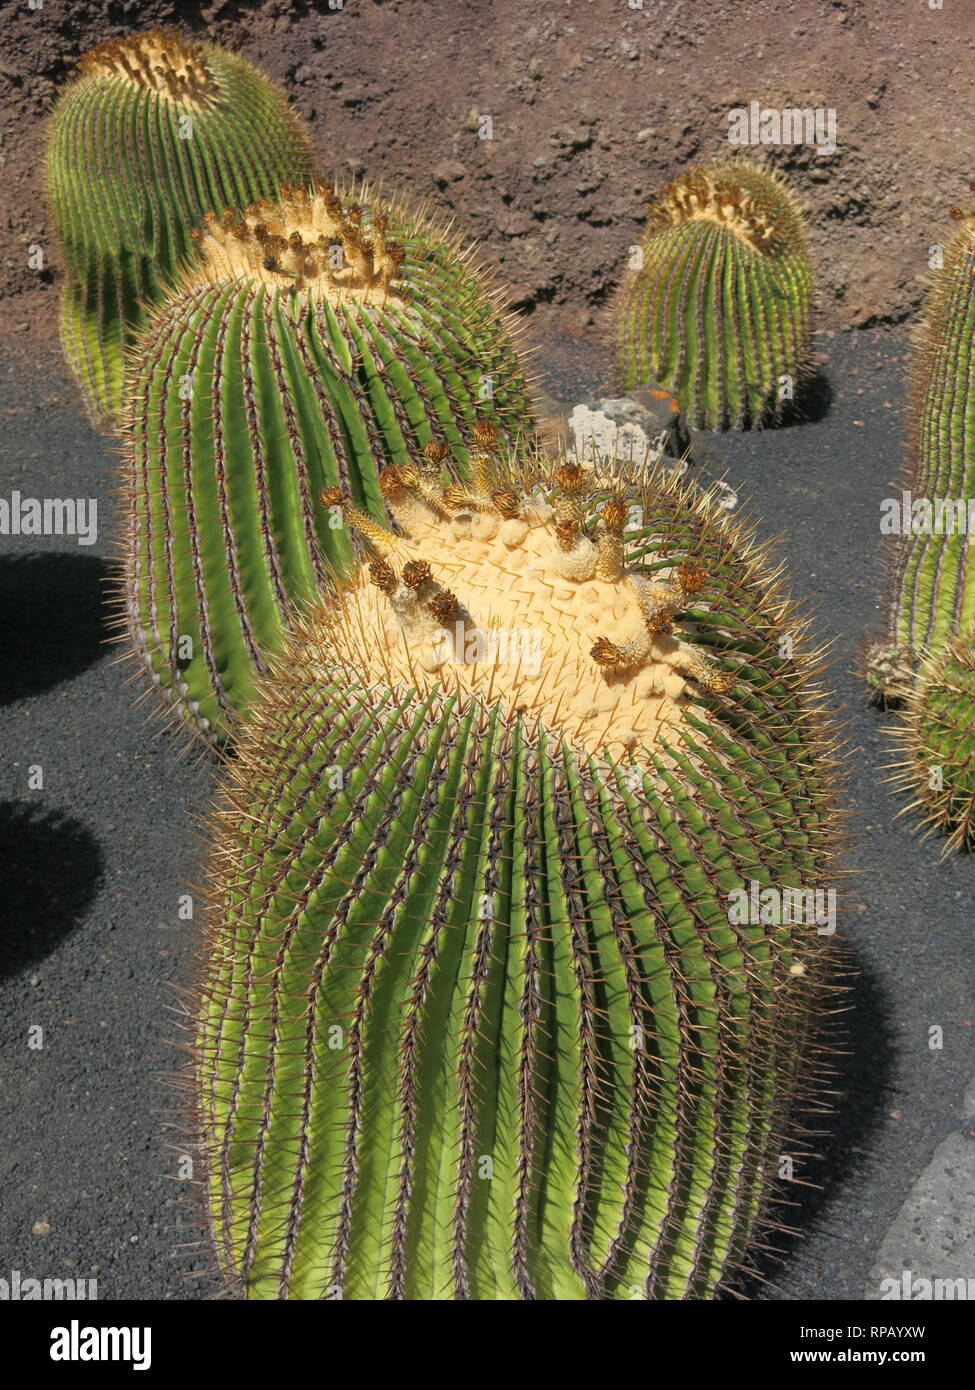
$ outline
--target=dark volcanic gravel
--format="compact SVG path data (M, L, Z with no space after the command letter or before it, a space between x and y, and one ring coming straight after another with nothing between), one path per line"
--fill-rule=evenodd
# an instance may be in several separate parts
M195 1298L213 1292L210 1282L185 1276L209 1257L176 1248L200 1238L197 1210L177 1176L180 1145L166 1126L173 1098L161 1078L180 1064L177 986L187 977L198 925L178 917L180 896L198 869L193 813L205 802L212 775L208 763L179 756L183 741L147 718L124 668L113 663L98 616L110 538L113 450L87 429L53 350L19 355L5 345L0 358L0 496L98 498L99 542L83 548L72 538L0 537L0 903L0 1133L0 1276L18 1268L24 1277L97 1277L99 1298ZM891 752L884 717L866 706L852 670L856 645L878 619L880 499L896 490L901 450L904 344L880 330L821 338L834 399L826 416L782 431L714 439L732 484L766 536L781 534L795 595L811 599L822 636L836 640L828 679L848 723L855 901L844 922L859 972L843 1090L824 1160L798 1176L823 1185L796 1215L805 1237L790 1247L765 1298L861 1298L884 1236L939 1142L960 1129L959 1108L967 1080L975 1074L972 925L975 865L963 857L939 864L937 842L918 843L883 780ZM539 360L557 367L547 390L564 402L606 379L606 360L584 343L554 340ZM943 1050L927 1046L933 1024L944 1028ZM43 788L29 789L31 768L43 768Z

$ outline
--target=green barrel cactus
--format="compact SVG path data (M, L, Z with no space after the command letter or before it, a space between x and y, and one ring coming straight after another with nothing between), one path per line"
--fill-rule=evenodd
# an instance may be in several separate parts
M975 645L975 572L971 543L975 528L975 392L970 365L975 328L975 212L952 211L957 226L929 287L913 358L908 453L901 496L889 501L882 529L896 538L886 633L869 644L864 675L876 701L899 707L906 759L896 779L912 789L930 827L950 832L947 849L975 842L975 779L972 768L975 707L972 670Z
M614 303L611 319L617 345L617 372L622 390L637 389L656 379L674 393L691 426L721 430L776 424L807 373L813 304L813 285L802 214L781 176L737 159L706 169L692 168L668 185L647 208L648 234Z
M911 373L908 452L901 496L891 499L881 526L894 540L895 555L885 634L871 644L866 667L867 682L881 699L895 699L908 693L925 658L938 656L948 640L975 624L975 563L972 559L968 520L975 511L975 473L975 393L969 369L975 322L975 215L956 210L957 229L944 251L941 268L933 272L915 345Z
M893 778L899 790L913 798L908 809L921 812L923 830L928 833L946 834L945 855L958 848L975 848L975 647L972 632L949 641L936 658L926 663L905 703L896 730L905 755Z
M214 815L205 947L196 1003L194 1082L215 1248L227 1279L253 1299L592 1300L707 1298L735 1279L769 1217L772 1185L804 1151L801 1105L816 1094L824 1040L815 1038L836 944L827 917L806 910L835 874L834 754L803 637L764 557L711 498L652 474L632 495L569 464L510 463L484 425L477 430L472 480L442 488L426 459L396 468L386 485L398 534L381 531L345 496L326 494L362 542L362 567L332 602L304 615L256 701Z
M281 201L208 218L199 236L200 257L179 288L155 312L130 361L126 388L132 402L124 433L126 520L124 545L125 624L132 650L173 706L210 740L222 744L249 705L266 656L282 639L292 608L314 599L330 572L351 559L350 541L337 512L320 501L321 490L340 486L379 524L388 520L380 472L427 445L448 480L463 477L467 452L463 432L486 411L512 439L530 411L528 387L510 323L482 275L471 267L457 238L426 216L387 199L340 197L325 180L311 188L283 189Z
M45 167L54 226L62 247L65 269L60 324L63 350L96 426L114 429L121 415L124 350L144 322L144 306L158 300L192 250L191 233L207 211L241 207L275 194L280 184L305 182L312 173L311 147L304 125L278 89L249 62L213 44L184 40L178 33L151 32L107 40L81 58L77 79L64 91L50 118Z

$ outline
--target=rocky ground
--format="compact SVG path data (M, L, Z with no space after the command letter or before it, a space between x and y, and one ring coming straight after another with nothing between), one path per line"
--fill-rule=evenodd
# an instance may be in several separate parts
M630 245L640 238L643 202L686 166L728 156L729 110L746 105L833 109L837 124L837 151L760 147L791 178L809 210L824 327L901 321L918 306L931 246L944 234L948 209L967 198L972 170L967 136L975 116L974 33L969 4L891 4L886 0L770 0L745 8L734 0L438 0L396 0L183 4L162 0L100 4L79 0L2 0L0 73L0 293L11 298L2 315L8 329L27 322L49 332L58 260L42 192L43 121L81 54L100 39L154 25L173 26L235 46L279 80L310 123L322 169L341 178L363 174L446 210L464 233L479 239L518 308L536 317L541 328L579 335L590 331L623 273ZM29 247L45 248L46 268L28 266Z
M97 1278L100 1298L195 1298L210 1294L193 1190L181 1177L182 1134L167 1081L182 1061L178 992L192 967L198 924L179 920L179 897L199 873L195 814L205 808L214 769L180 756L181 742L152 721L104 642L114 460L111 448L84 425L73 391L52 348L27 355L0 348L0 476L25 496L93 497L99 501L99 542L85 549L69 538L4 538L0 567L3 661L0 673L0 1164L0 1276ZM886 784L893 751L885 718L867 706L853 668L862 634L879 623L880 501L895 489L901 438L905 346L901 334L869 330L823 336L817 344L831 407L821 418L784 430L709 439L708 462L693 467L703 479L725 462L730 500L757 516L762 536L778 536L795 592L811 605L820 633L834 643L827 681L831 700L846 724L853 898L843 923L857 972L834 1102L819 1160L796 1174L795 1207L782 1217L802 1232L750 1290L756 1298L846 1300L877 1296L885 1276L975 1277L974 1015L972 934L975 864L963 856L939 864L937 843L919 843ZM610 377L607 355L591 341L546 338L544 360L559 364L542 382L554 404L569 406ZM943 1029L943 1047L930 1048L931 1028ZM30 786L38 766L44 786Z

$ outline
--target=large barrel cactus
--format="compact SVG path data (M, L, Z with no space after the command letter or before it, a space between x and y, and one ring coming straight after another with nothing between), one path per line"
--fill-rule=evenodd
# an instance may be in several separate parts
M975 565L971 543L975 527L975 387L970 366L975 329L975 212L953 211L957 227L929 287L913 358L908 455L901 496L890 499L883 524L895 549L886 633L869 646L865 675L878 701L902 706L901 728L907 755L898 780L913 791L931 827L951 832L948 847L975 841L975 778L973 772L975 717Z
M221 743L249 704L266 656L281 640L292 606L315 598L331 566L341 567L352 553L338 511L320 501L322 489L340 486L378 523L389 520L379 472L429 444L447 479L464 476L467 452L463 434L479 412L491 414L512 438L529 412L528 389L509 323L482 276L469 265L459 241L424 215L371 195L342 200L324 180L313 189L283 190L282 200L205 221L199 262L153 317L131 362L127 383L132 405L125 431L127 526L124 553L126 624L132 648L172 703L207 737Z
M120 415L124 349L144 320L144 306L157 300L193 247L189 236L207 211L242 206L275 194L280 184L306 181L311 176L311 147L303 124L279 90L249 62L213 44L183 39L178 33L151 32L108 40L81 57L77 79L62 94L50 120L46 159L46 176L55 229L62 245L66 275L61 305L61 338L67 361L81 388L93 421L103 428L116 424Z
M198 988L195 1081L215 1245L225 1276L253 1298L567 1300L708 1298L740 1272L751 1239L765 1224L771 1186L803 1153L800 1110L823 1059L810 1033L829 974L831 921L807 908L833 881L832 750L795 619L763 557L711 499L652 475L632 496L562 462L554 472L506 462L480 427L471 482L442 488L425 459L397 468L386 484L399 536L380 531L347 497L327 496L363 541L362 574L302 622L263 688L226 779L214 826L205 961Z
M812 317L812 279L802 215L781 176L738 159L707 169L692 168L663 189L647 209L647 235L632 274L622 286L611 311L617 343L617 369L622 390L632 390L656 379L675 393L690 425L714 429L745 428L777 423L807 373Z

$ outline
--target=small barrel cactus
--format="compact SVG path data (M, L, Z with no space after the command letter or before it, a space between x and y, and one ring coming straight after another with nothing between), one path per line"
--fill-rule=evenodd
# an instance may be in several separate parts
M777 423L808 370L813 288L803 221L798 205L780 176L737 159L708 169L691 168L664 189L647 209L648 238L638 249L633 270L615 300L611 317L617 344L617 370L622 390L632 390L656 379L675 394L690 424L699 428L739 429Z
M767 1225L771 1185L804 1150L796 1109L815 1089L822 1053L810 1039L835 945L825 918L794 910L797 897L823 891L833 871L832 747L794 616L752 540L728 523L716 500L654 475L632 492L563 461L554 469L500 453L492 427L477 426L471 479L445 487L424 457L386 475L396 536L362 515L348 494L326 494L362 543L363 567L333 602L304 615L256 702L215 813L204 969L198 985L194 1074L216 1251L224 1274L251 1298L566 1300L709 1298L740 1271L752 1237Z
M944 852L975 845L975 636L971 632L948 642L937 657L924 665L907 697L896 731L906 754L893 779L901 791L912 796L911 809L921 811L923 828L930 833L939 832L947 835Z
M46 177L54 225L62 246L66 275L61 307L61 345L96 425L114 428L120 416L124 350L144 320L144 305L157 301L192 248L191 233L207 211L242 206L275 194L280 184L306 181L312 173L311 146L303 124L280 91L249 62L213 44L186 40L176 33L151 32L107 40L81 58L77 78L62 95L51 116L46 154Z
M492 413L507 437L515 437L530 408L527 383L508 321L483 277L468 264L460 242L427 217L386 199L340 197L324 180L311 189L284 189L281 201L205 220L198 263L154 315L130 362L127 389L133 403L125 428L125 480L128 503L124 558L126 622L132 648L172 703L209 739L222 743L249 703L267 653L280 641L292 607L314 598L332 567L341 568L352 552L340 515L320 501L321 490L341 486L377 523L389 520L380 480L382 466L405 462L414 450L431 443L448 479L463 476L467 453L463 433L479 411Z
M975 572L971 546L975 517L975 390L969 365L975 331L975 211L953 210L956 228L929 287L913 359L908 454L901 497L892 499L884 530L896 537L887 633L870 643L865 664L865 678L877 702L900 706L899 727L907 756L896 780L912 791L929 827L950 833L946 849L975 842L975 779L969 730L975 727L975 685L972 675L975 646Z

